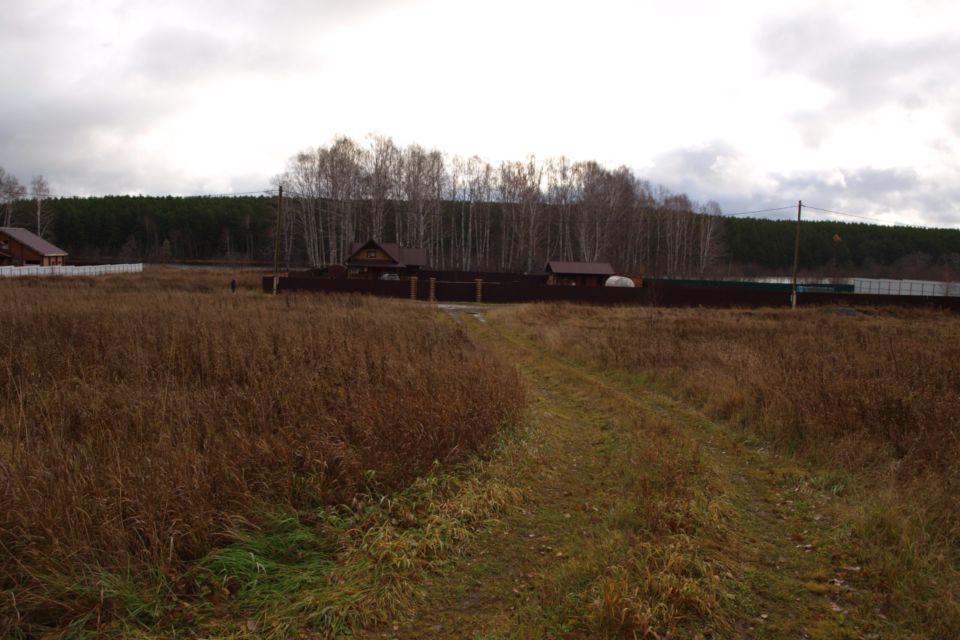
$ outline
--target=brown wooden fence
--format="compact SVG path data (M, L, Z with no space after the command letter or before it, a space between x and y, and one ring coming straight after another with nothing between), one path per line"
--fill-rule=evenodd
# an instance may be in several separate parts
M563 302L609 305L645 305L671 307L781 307L791 305L789 292L745 289L684 286L671 285L659 282L639 288L553 286L542 284L507 282L494 283L483 281L480 287L480 301L486 303ZM290 276L280 278L280 291L306 291L336 293L355 293L398 298L431 299L430 277L414 280L353 280ZM929 307L960 311L960 298L936 296L905 296L841 293L800 293L797 305L878 306ZM441 302L477 302L477 282L451 282L434 279L432 299ZM262 284L264 292L272 292L273 276L264 276Z

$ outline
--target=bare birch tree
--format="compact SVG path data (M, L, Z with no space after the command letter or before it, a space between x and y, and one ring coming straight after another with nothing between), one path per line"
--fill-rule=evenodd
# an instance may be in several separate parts
M371 140L371 144L366 156L366 170L368 177L368 190L370 201L370 237L376 240L381 241L385 239L386 212L391 200L396 198L399 189L398 178L401 172L402 160L402 153L390 137L374 136Z
M23 199L26 195L26 188L20 184L19 180L12 174L6 173L0 166L0 205L2 205L4 214L2 226L8 227L14 224L13 216L16 203Z
M489 163L474 155L467 161L467 196L469 203L470 238L467 244L475 247L472 254L465 256L462 269L478 268L491 268L491 211L495 188L494 168Z
M714 201L709 201L701 208L701 213L698 217L699 233L699 242L697 260L698 274L702 276L707 270L719 257L720 250L719 243L719 224L721 213L720 205Z
M357 206L363 195L364 175L362 161L362 152L359 146L348 137L338 137L329 149L324 150L320 155L322 168L328 188L329 205L332 210L327 219L329 224L328 239L330 261L341 262L345 257L349 244L357 240Z
M547 229L548 233L546 241L546 257L550 259L565 260L572 260L574 256L571 228L572 209L574 205L574 186L571 162L565 157L548 160L545 170L547 187L546 192L546 201L552 212L552 221L548 221Z
M53 220L51 213L48 208L44 208L44 200L48 198L51 192L48 184L42 175L37 175L32 178L31 183L31 197L35 200L36 206L36 231L37 235L44 238L49 237Z
M563 157L538 164L532 157L522 161L506 161L495 167L478 157L448 159L443 153L413 144L401 149L389 138L373 136L363 149L346 137L336 138L330 146L308 149L291 160L284 178L292 196L291 209L310 264L317 266L343 261L350 242L370 238L426 248L435 267L537 271L546 259L611 261L619 271L676 276L709 271L722 246L722 227L716 202L701 206L684 196L639 179L626 167L610 169L591 161L574 163Z
M323 198L326 194L321 167L319 148L299 153L289 164L283 180L291 197L288 200L292 215L301 231L308 262L311 266L316 267L328 264L326 234L327 227L325 211L323 207Z

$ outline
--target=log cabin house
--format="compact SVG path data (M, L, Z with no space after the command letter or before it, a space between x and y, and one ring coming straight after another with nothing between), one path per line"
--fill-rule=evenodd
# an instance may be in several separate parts
M588 287L603 286L607 278L615 273L611 265L606 262L579 262L549 261L545 267L548 285L586 286Z
M418 274L420 269L427 266L427 252L424 248L402 247L396 243L387 243L370 240L364 243L353 243L350 248L348 256L344 264L348 271L348 277L373 279L410 277Z
M67 256L66 252L26 229L17 227L0 227L0 264L19 266L31 265L46 266L63 266Z

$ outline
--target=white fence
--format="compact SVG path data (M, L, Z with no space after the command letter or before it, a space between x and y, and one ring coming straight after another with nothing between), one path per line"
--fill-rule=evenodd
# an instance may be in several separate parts
M38 276L95 276L111 274L143 273L143 263L125 264L78 266L67 265L63 266L48 266L44 267L35 265L18 267L0 267L0 278L7 277Z
M855 278L852 281L855 293L914 296L960 296L960 284L934 281L906 280Z

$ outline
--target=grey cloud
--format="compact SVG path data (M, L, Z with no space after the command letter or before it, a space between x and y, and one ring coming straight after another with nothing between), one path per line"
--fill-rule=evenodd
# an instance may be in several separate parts
M960 108L953 109L951 114L949 123L952 130L954 134L957 138L960 138Z
M151 31L138 41L128 61L130 70L146 75L150 80L179 80L199 74L207 67L218 67L232 62L232 46L215 35L185 28L164 27Z
M0 84L5 90L0 105L0 164L23 179L42 172L59 193L110 193L131 191L202 190L201 179L181 175L168 158L131 158L121 147L150 130L156 121L174 115L191 100L190 85L201 86L211 81L293 73L319 62L304 53L303 46L335 29L348 27L390 6L405 7L412 2L375 2L292 0L268 3L257 0L158 3L153 0L108 1L91 8L75 4L37 0L9 0L0 23ZM139 37L129 39L130 29L150 25ZM257 181L246 175L235 180L244 186Z
M908 167L875 168L860 167L834 170L774 175L780 193L789 193L811 205L827 209L839 210L856 215L876 216L882 215L893 221L912 224L957 227L960 223L960 187L950 184L935 184L921 178L916 171ZM923 211L923 219L905 219L901 211ZM814 214L820 217L835 217L828 214ZM843 216L838 219L857 221Z
M731 175L718 169L724 162L741 163L744 159L734 146L724 141L717 141L707 145L677 149L656 158L648 177L675 191L684 192L697 201L718 200L726 213L789 206L800 200L814 206L868 216L884 214L901 223L960 227L960 183L936 184L925 180L911 167L874 168L870 167L839 168L828 171L813 171L790 173L768 173L755 183L746 183L736 171ZM923 211L923 219L905 219L903 211ZM786 218L795 215L791 209L780 214L774 213L767 215ZM820 217L832 217L827 214L811 213Z
M730 188L724 184L724 177L717 170L718 160L727 159L740 159L740 154L730 143L721 140L698 146L676 149L657 157L651 170L651 178L660 182L672 181L676 184L685 185L685 190L694 191L712 190L722 192Z
M960 39L953 34L916 41L891 43L860 37L830 16L807 14L770 23L761 28L758 38L759 47L772 74L798 74L829 88L835 97L823 110L797 112L794 117L806 144L816 146L829 134L831 129L872 109L893 105L913 110L929 107L946 107L960 97L960 76L955 72L960 66Z
M276 47L262 40L251 40L245 37L229 39L213 33L178 27L161 27L151 31L138 40L128 59L126 71L151 82L181 83L208 79L212 77L240 76L267 73L277 74L290 71L305 64L306 55L294 45Z
M674 149L655 158L652 166L644 177L664 185L674 192L684 193L697 202L718 201L725 213L782 207L793 195L786 198L777 191L768 191L758 186L749 186L732 181L732 176L719 170L724 162L740 163L744 160L740 152L728 141L718 140L694 147ZM783 217L789 217L790 212L784 212ZM779 217L775 212L769 217Z
M273 3L265 3L260 0L220 0L221 11L230 12L239 10L259 20L277 25L297 25L310 24L324 26L346 26L380 12L389 7L403 7L415 4L419 0L283 0Z
M759 36L760 47L772 71L798 73L826 85L837 92L841 101L856 106L868 106L893 102L904 104L920 104L960 85L955 71L960 65L960 40L952 35L922 41L891 44L860 38L831 18L813 14L781 21L768 25Z
M180 98L169 92L161 92L150 86L138 87L121 77L88 77L77 83L61 86L36 86L17 92L14 99L0 103L0 159L8 169L20 175L45 174L57 192L71 194L131 191L148 182L135 174L137 162L120 148L124 143L149 130L155 120L174 111ZM154 178L159 178L162 168L156 167ZM112 148L104 148L104 140L110 140Z
M896 194L914 191L922 186L921 180L915 169L903 167L882 169L864 168L842 172L848 189L858 193L873 194L877 193Z
M796 194L800 198L827 200L835 203L839 200L867 201L876 202L883 201L901 206L910 204L904 201L916 195L923 186L918 174L911 168L889 168L883 169L863 168L829 171L806 172L794 174L775 174L774 178L783 192Z

